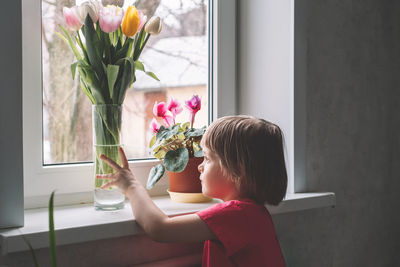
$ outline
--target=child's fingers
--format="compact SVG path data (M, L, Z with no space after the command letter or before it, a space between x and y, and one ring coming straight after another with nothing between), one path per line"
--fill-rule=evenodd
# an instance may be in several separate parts
M120 170L121 168L118 164L109 158L107 157L103 154L102 155L101 153L100 158L104 161L111 167L115 170Z
M107 179L114 178L114 173L109 173L111 174L97 174L96 177L98 179Z
M117 183L113 181L114 182L111 182L107 183L102 186L101 185L101 189L105 189L109 187L113 186Z
M128 161L124 151L122 147L119 147L119 152L122 164L122 168L128 169L129 167Z

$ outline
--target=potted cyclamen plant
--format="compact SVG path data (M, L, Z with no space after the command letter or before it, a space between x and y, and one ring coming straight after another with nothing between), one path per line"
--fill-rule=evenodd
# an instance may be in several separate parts
M170 184L169 192L173 200L183 202L199 202L210 201L211 199L202 195L201 183L199 177L198 165L203 161L203 153L200 144L201 139L206 129L206 126L199 128L193 128L196 114L201 109L201 100L196 94L189 100L185 101L185 106L190 112L189 121L184 123L176 123L175 118L177 114L181 113L183 109L178 101L172 98L168 105L164 102L155 102L153 109L153 114L157 117L162 119L164 125L160 124L153 118L150 126L155 135L152 138L149 145L154 156L162 162L151 169L147 183L147 189L151 189L160 179L164 174L166 168L168 172Z

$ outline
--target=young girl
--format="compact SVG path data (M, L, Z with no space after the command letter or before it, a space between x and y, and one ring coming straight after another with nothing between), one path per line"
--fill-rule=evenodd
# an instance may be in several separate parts
M276 125L261 119L248 116L227 116L219 119L210 125L202 139L201 144L204 154L204 161L198 166L203 194L225 201L193 214L171 217L166 216L153 202L145 189L135 177L129 168L128 162L121 147L120 152L122 167L103 155L100 157L116 170L114 174L98 175L99 179L112 179L103 187L117 186L129 199L136 220L153 240L161 242L194 242L205 241L203 256L203 266L213 266L217 267L232 266L268 266L279 267L285 264L270 215L264 204L278 205L286 193L287 179L284 157L282 135L280 128Z

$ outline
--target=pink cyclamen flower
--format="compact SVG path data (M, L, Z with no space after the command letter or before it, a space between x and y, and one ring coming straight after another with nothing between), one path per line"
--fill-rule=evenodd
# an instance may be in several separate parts
M182 112L183 109L180 104L177 100L171 97L170 100L168 107L168 110L173 114L173 118L177 117L175 116Z
M76 12L77 7L75 6L71 8L65 7L63 7L63 13L66 24L68 28L72 30L77 31L82 27L82 24L79 19Z
M156 101L153 107L153 114L157 117L161 117L167 126L168 127L172 126L174 123L174 121L172 113L167 109L166 104L165 102L161 102L159 103Z
M201 108L201 100L197 95L193 95L191 99L186 101L185 100L185 104L186 108L188 108L190 112L190 118L189 118L191 125L192 129L194 123L195 115Z
M139 17L140 23L139 21L138 31L140 31L144 25L147 20L147 16L144 15L143 11L139 10L138 11Z
M160 129L161 125L153 118L150 125L150 129L154 132L152 133L157 133Z
M197 95L193 95L191 99L186 101L185 102L186 106L192 114L193 113L197 113L201 108L201 100Z
M103 32L109 33L113 32L119 28L121 24L122 20L124 16L124 10L117 6L111 5L106 6L108 7L103 7L100 9L99 16L99 20L100 28L101 28Z

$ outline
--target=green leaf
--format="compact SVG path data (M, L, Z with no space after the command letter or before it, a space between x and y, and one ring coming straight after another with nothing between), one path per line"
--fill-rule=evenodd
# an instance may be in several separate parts
M138 33L135 35L138 35L137 37L135 36L135 41L133 55L133 59L136 61L139 57L143 48L142 43L143 45L143 41L146 32L144 30L147 23L147 21L143 26L139 34Z
M135 61L134 64L135 64L135 68L144 72L145 70L143 63L139 61Z
M157 164L159 165L154 166L150 171L147 182L146 187L148 190L152 189L157 182L161 179L164 174L165 170L163 165L161 164Z
M120 80L120 85L119 83L118 90L120 92L115 92L118 93L117 104L122 104L124 100L126 92L129 86L129 84L131 80L131 69L133 65L134 64L128 64L124 66L122 77Z
M36 267L40 267L40 264L39 263L35 252L29 241L28 241L24 235L22 235L22 237L24 241L27 245L28 246L32 256L35 266Z
M155 154L154 152L154 157L156 157L156 158L161 160L165 157L166 153L165 150L160 148Z
M206 126L204 126L204 127L196 129L197 128L191 128L187 131L185 132L185 136L188 137L196 137L203 136L205 132L206 128Z
M78 62L76 62L70 65L72 76L73 81L75 78L76 69Z
M107 64L107 77L109 90L110 94L110 98L112 98L113 94L114 86L117 79L119 70L119 66L117 65L113 65L109 64L108 66Z
M161 126L156 136L157 141L166 140L168 139L179 132L179 124L175 124L170 128L166 128L163 126Z
M147 75L158 81L160 81L158 77L152 72L145 72Z
M103 76L104 78L104 72L102 66L101 58L101 54L99 50L101 47L100 41L97 34L92 21L89 15L87 15L83 26L83 30L86 42L86 47L90 65L91 65L96 74L98 78L98 79L102 79ZM106 92L102 92L104 97L104 95Z
M127 54L129 50L131 43L132 45L133 40L130 38L128 38L123 45L118 51L117 49L116 55L116 59L127 57Z
M146 72L143 63L137 60L137 61L134 62L135 67L136 69L141 71L145 73L147 75L158 81L160 81L156 75L152 72Z
M90 90L91 94L95 100L96 104L104 104L105 102L105 96L108 96L109 92L107 90L105 95L103 92L101 82L97 79L97 75L96 74L93 70L91 66L87 66L82 63L81 65L81 60L78 64L78 66L80 70L81 77L85 83L86 87L91 89Z
M87 95L92 104L96 104L96 102L90 90L85 83L85 82L82 77L80 80L80 84L82 89L86 95Z
M189 160L189 153L187 149L185 148L179 148L176 150L171 150L167 152L164 158L164 162L165 166L168 171L176 172L180 172L184 170Z
M150 149L156 142L156 135L154 135L151 140L149 144Z
M199 150L195 152L194 151L194 156L197 157L203 157L204 155L203 154L203 150Z
M190 127L190 122L186 122L182 124L181 127L182 130L185 131Z
M60 37L65 41L67 42L67 43L71 48L77 59L77 60L81 60L82 58L81 54L80 54L75 45L70 35L66 29L63 26L59 24L59 26L64 33L66 37L66 38L60 34L61 33L56 32L56 35Z
M54 217L54 195L55 191L54 190L51 194L49 201L49 209L48 207L49 215L49 247L51 259L51 265L54 267L58 266L57 265L56 252L56 240L55 236Z

